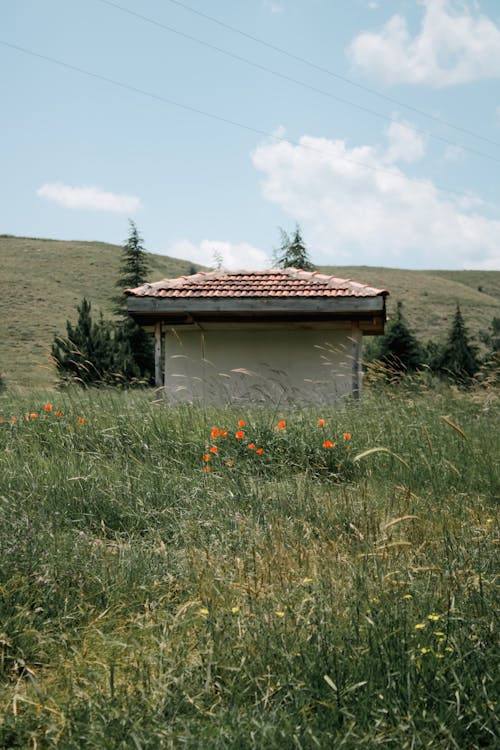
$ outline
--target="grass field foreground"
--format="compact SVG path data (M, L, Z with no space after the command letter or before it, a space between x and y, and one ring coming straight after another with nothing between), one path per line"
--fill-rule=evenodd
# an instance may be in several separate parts
M147 392L80 391L0 394L0 748L327 748L480 748L497 746L498 643L495 629L499 419L492 393L375 388L360 403L304 410L167 408Z

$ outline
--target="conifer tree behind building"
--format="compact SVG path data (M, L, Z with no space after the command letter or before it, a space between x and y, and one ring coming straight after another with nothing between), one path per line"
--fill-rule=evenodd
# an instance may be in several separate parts
M120 276L116 283L117 288L123 292L124 289L137 287L145 283L149 269L149 265L147 255L142 243L143 239L140 236L134 221L129 220L130 230L129 235L123 247L121 263L119 268ZM124 318L129 316L127 310L123 293L116 296L116 305L115 312Z
M290 235L280 227L281 239L281 243L279 248L275 254L275 263L278 268L286 268L291 267L308 271L314 271L316 268L309 258L308 252L298 224L297 224L294 232Z
M459 304L457 303L456 311L447 340L440 354L438 366L438 370L455 382L468 382L477 372L480 365L477 353L477 349L469 341L467 332Z
M123 355L121 371L126 380L142 380L148 383L153 383L154 363L154 350L152 337L136 324L127 312L126 301L124 290L137 287L146 282L149 269L148 259L135 223L130 220L130 232L123 249L120 270L120 276L116 285L120 292L115 298L115 313L120 319L117 325L116 338Z
M424 357L422 347L407 325L403 315L403 306L401 301L398 301L397 306L396 316L394 320L389 322L386 332L380 339L378 346L377 358L387 365L390 370L394 373L401 373L414 371L423 363Z

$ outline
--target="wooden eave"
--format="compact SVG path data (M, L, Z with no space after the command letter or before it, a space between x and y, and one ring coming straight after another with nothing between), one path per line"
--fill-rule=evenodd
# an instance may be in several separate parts
M285 297L259 298L195 298L189 299L128 296L127 301L128 312L140 326L149 327L159 322L171 327L226 328L277 328L281 327L318 328L338 327L339 323L357 322L364 334L383 334L386 316L385 294L372 297L365 296L289 298Z
M335 297L306 297L297 299L292 297L246 298L235 297L227 298L195 298L189 299L128 296L127 301L127 310L133 316L155 316L160 320L173 315L198 314L218 315L243 314L302 315L311 313L334 313L346 315L357 313L385 311L385 296L381 295L374 297L361 296Z

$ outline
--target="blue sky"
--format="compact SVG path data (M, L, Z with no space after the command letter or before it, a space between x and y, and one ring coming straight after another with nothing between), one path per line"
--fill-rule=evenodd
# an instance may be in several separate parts
M187 0L15 0L0 7L0 91L3 115L0 119L0 232L28 236L121 242L127 237L129 217L135 221L149 250L211 265L216 250L229 268L266 267L279 241L278 226L290 230L299 222L312 259L319 264L379 265L406 268L500 268L500 2L494 0Z

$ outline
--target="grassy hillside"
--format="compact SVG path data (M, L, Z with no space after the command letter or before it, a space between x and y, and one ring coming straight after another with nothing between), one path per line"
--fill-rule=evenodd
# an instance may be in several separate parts
M84 296L90 300L95 312L102 311L106 316L111 314L111 297L117 293L115 286L122 250L120 246L97 242L62 241L44 239L1 236L0 242L0 371L9 383L15 382L21 385L42 385L53 382L55 378L49 355L51 342L56 334L64 334L66 319L76 320L76 306ZM190 262L159 255L150 255L151 279L182 275L190 271Z
M97 242L84 242L0 236L0 371L9 383L32 386L42 386L55 381L49 355L51 343L55 334L64 334L66 319L76 319L76 306L84 296L91 300L95 312L102 310L105 315L110 314L110 297L116 293L115 285L122 250L120 246ZM403 300L407 319L420 339L442 340L451 321L456 303L460 303L470 333L475 337L488 326L494 316L500 314L500 271L416 271L354 266L350 267L324 267L325 271L385 288L390 291L389 315L398 299ZM189 261L151 254L151 280L170 276L174 277L189 272L191 265Z
M486 330L494 317L500 315L500 271L428 271L406 270L359 266L339 267L327 266L324 270L342 277L355 279L389 291L388 308L389 319L394 311L398 300L402 300L404 314L415 335L422 341L432 340L443 341L451 324L457 303L459 303L471 338L478 339L480 331Z

